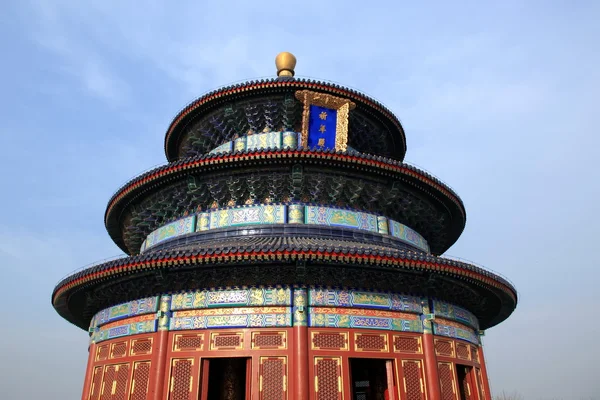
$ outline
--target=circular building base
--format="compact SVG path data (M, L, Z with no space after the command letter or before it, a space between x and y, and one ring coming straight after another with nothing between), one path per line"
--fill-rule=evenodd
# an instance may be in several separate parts
M83 399L146 399L334 399L490 399L482 349L479 342L476 318L465 309L433 299L397 294L326 288L275 287L214 289L163 295L133 301L102 310L93 317L90 328L91 341Z

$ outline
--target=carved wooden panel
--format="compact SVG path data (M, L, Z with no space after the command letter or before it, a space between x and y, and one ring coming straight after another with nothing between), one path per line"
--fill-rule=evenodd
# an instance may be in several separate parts
M111 399L113 391L113 384L116 384L116 374L118 366L114 365L105 366L104 375L100 395L100 400L107 400Z
M129 400L145 400L147 397L149 380L150 372L150 361L144 361L142 362L135 362L134 367Z
M109 346L110 345L106 344L105 345L101 345L97 347L96 354L96 361L103 361L107 359L108 358L109 350Z
M422 354L422 341L421 337L413 336L409 336L393 335L393 346L394 352L406 353L415 354Z
M440 383L441 400L458 400L458 393L456 385L454 369L452 363L442 362L438 362L438 371Z
M465 344L461 343L456 343L456 354L458 358L466 360L470 360L469 346Z
M355 333L354 335L355 351L388 352L387 334L367 334Z
M171 362L171 368L169 382L169 389L168 400L191 400L194 377L192 375L194 363L194 358L183 358L181 359L173 359Z
M476 381L480 400L486 399L485 394L485 388L483 378L483 376L480 368L475 368Z
M173 338L173 351L199 351L203 350L204 344L204 333L199 333L195 334L175 334Z
M238 350L243 348L243 333L239 332L235 332L233 333L211 333L210 350Z
M127 355L127 351L128 341L124 341L122 342L112 343L111 346L110 355L110 359L120 358L125 356Z
M118 366L118 369L116 373L116 377L111 400L126 400L127 396L127 388L129 381L129 374L130 364L123 364Z
M150 338L136 339L132 339L130 347L130 355L134 356L139 355L147 355L152 353L153 338L149 337Z
M402 360L402 365L403 383L402 388L404 396L401 397L406 400L425 400L426 398L424 382L424 374L422 361L418 360Z
M311 348L314 350L349 350L348 336L348 332L331 332L311 331Z
M127 394L127 387L129 380L129 363L124 363L122 364L114 364L105 366L104 374L100 396L99 400L126 400Z
M94 368L91 387L90 386L89 400L99 400L103 375L104 368L101 366L99 366Z
M252 332L251 337L251 349L287 349L287 335L285 331L280 332Z
M341 357L314 357L314 373L315 379L314 383L315 397L318 400L334 400L343 398L342 385L342 361Z
M449 357L455 357L454 349L454 345L452 341L441 339L435 339L435 347L436 355L444 356Z
M477 347L473 346L471 346L471 353L472 361L478 363L480 362L479 357L479 352Z
M260 357L259 382L259 398L262 400L283 400L287 399L287 361L286 357Z

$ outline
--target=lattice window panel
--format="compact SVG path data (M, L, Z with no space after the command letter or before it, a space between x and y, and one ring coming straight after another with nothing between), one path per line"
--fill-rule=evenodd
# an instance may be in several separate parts
M478 363L480 362L479 357L479 352L477 348L473 346L471 346L471 351L472 361Z
M115 377L116 379L116 370L117 366L113 365L110 365L105 367L104 375L102 385L101 391L100 400L109 400L112 398L113 382L116 384Z
M204 340L204 333L198 334L178 334L174 336L173 341L173 351L199 351L203 350Z
M107 345L102 345L97 348L96 357L96 361L102 361L107 359L108 358L109 350L109 346Z
M394 352L408 353L417 354L422 354L422 350L421 337L397 336L396 334L393 338L393 344Z
M252 332L251 347L253 349L285 349L287 345L286 340L286 331L280 332Z
M456 388L455 376L452 363L438 362L438 373L440 382L441 400L458 400L458 396Z
M113 343L111 346L110 357L111 359L123 357L127 355L127 348L128 342L126 341L124 342Z
M461 359L470 360L469 348L470 347L466 345L461 343L457 343L456 346L456 351L457 357Z
M315 357L314 361L315 367L315 396L317 400L329 400L342 399L342 390L341 357Z
M89 400L99 400L102 387L101 385L102 383L103 372L104 370L102 366L99 366L94 368L91 387L90 386Z
M132 356L137 355L146 355L152 353L152 349L153 339L151 338L145 338L143 339L132 339L130 347L130 353Z
M128 362L123 364L107 365L105 367L101 393L99 400L126 400L127 392L127 386L129 379L129 366Z
M402 360L402 364L404 399L407 400L425 400L426 398L425 394L424 377L422 362L418 360Z
M150 361L145 361L143 362L137 362L134 364L134 368L132 381L129 400L145 400L148 392L148 388L150 371Z
M188 359L173 359L171 365L171 374L169 382L169 400L191 400L193 384L193 371L194 361L193 357Z
M239 332L240 333L212 333L210 346L211 350L237 350L243 348L243 333Z
M388 352L387 334L355 334L355 351L367 351Z
M127 387L129 380L129 370L130 364L124 364L119 366L116 376L116 384L114 384L114 392L112 400L126 400L127 394Z
M330 332L311 332L312 350L319 350L323 349L330 350L349 350L348 338L348 334L345 332L338 333Z
M475 368L478 390L480 395L479 398L481 399L485 399L485 388L483 378L483 376L480 368Z
M260 370L259 387L260 399L269 400L283 400L287 399L287 362L286 357L260 357Z
M450 357L454 357L454 349L453 342L445 340L435 339L435 350L437 355L445 356Z

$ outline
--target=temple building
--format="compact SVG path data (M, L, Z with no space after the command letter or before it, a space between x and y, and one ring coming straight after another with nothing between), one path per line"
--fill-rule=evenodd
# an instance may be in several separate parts
M52 305L63 318L89 333L90 343L82 400L196 400L291 399L422 400L491 400L481 337L484 331L506 320L517 305L517 291L507 280L480 267L442 255L460 236L467 220L463 202L451 188L424 171L403 162L407 148L404 129L395 115L375 100L359 92L332 83L294 78L296 58L288 52L276 57L277 77L220 88L198 98L178 113L167 129L164 143L167 163L127 182L110 199L103 219L111 239L129 256L88 267L63 279L53 290Z

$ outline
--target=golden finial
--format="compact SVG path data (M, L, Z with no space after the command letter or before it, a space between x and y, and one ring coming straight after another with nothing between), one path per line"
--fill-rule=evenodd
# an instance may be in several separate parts
M294 77L294 70L296 63L296 57L292 54L288 52L283 52L278 54L275 60L276 65L277 69L277 75L280 77Z

